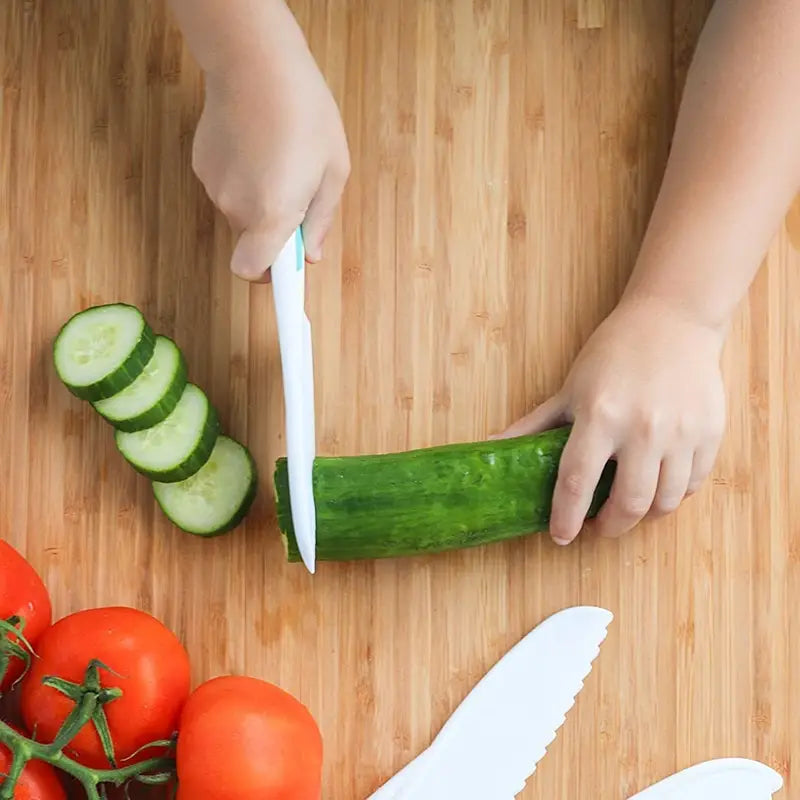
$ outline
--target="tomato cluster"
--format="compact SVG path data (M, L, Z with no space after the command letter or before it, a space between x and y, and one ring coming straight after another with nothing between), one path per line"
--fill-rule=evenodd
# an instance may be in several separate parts
M136 773L137 766L158 765L163 794L146 796L176 797L185 800L319 800L321 794L322 738L313 716L296 698L270 683L244 676L224 676L210 680L191 690L190 659L180 640L158 620L141 610L123 607L80 610L53 623L51 603L46 587L31 565L6 542L0 539L0 672L0 696L17 686L21 721L0 720L0 732L40 746L59 741L58 756L35 758L26 764L11 796L16 800L67 800L60 778L66 765L73 765L70 775L88 783ZM13 764L10 749L0 742L0 797ZM92 717L82 725L81 710ZM34 659L24 657L29 648L35 652Z

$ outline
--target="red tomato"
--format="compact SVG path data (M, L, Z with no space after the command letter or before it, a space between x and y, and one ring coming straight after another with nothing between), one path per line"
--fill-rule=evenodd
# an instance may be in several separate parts
M291 695L273 685L253 678L232 676L213 679L198 687L188 699L181 716L177 748L178 800L319 800L321 795L322 737L314 719L306 707Z
M66 800L66 794L57 776L56 772L50 765L40 761L31 761L26 766L16 785L14 793L14 800ZM10 751L0 743L0 787L4 782L4 778L11 766L12 759Z
M45 629L50 625L52 618L51 602L46 587L31 565L6 541L0 539L0 619L6 620L13 616L26 620L23 631L26 639L34 646ZM24 662L17 658L11 657L5 676L0 674L0 694L8 689L12 683L18 679L24 668ZM16 641L16 637L6 637L11 641ZM0 640L4 638L0 632Z
M117 674L100 670L101 686L121 688L123 696L104 705L118 764L142 746L156 740L168 739L176 730L181 710L190 692L190 664L185 648L173 633L151 615L131 608L113 607L79 611L58 621L40 639L33 667L22 683L21 702L23 719L28 730L36 730L39 741L51 741L75 703L59 691L43 685L41 680L50 674L79 684L91 659L99 660ZM90 723L81 730L64 752L84 765L96 768L109 768L94 726ZM132 761L137 761L160 754L148 749Z

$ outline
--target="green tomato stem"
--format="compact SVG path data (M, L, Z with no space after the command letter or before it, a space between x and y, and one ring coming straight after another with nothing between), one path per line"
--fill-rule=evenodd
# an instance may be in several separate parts
M13 729L4 722L0 720L0 742L13 753L14 759L9 775L0 787L0 800L13 800L16 783L26 764L32 760L43 761L77 779L83 786L90 800L99 800L98 786L105 784L121 786L128 781L149 775L156 775L162 780L165 773L174 774L175 762L171 757L155 757L123 768L100 770L90 768L78 763L61 752L53 752L50 745L36 742Z
M117 767L104 706L122 696L122 691L117 687L102 688L98 670L108 668L99 661L91 661L86 669L83 683L78 684L53 676L46 677L42 683L72 699L76 705L67 716L52 743L41 743L27 737L0 720L0 743L6 746L13 755L11 770L0 787L0 800L13 800L17 783L27 763L32 760L42 761L76 778L82 784L88 800L101 800L106 796L104 784L120 786L133 779L146 783L167 783L175 774L175 760L170 757L155 757L121 768ZM113 768L101 770L89 768L66 756L63 750L90 721L94 724L102 743L104 752ZM172 743L162 741L146 745L131 756L151 747L168 746Z
M6 619L0 619L0 682L4 679L13 657L23 662L24 666L22 674L15 683L19 682L30 668L33 650L30 644L23 635L25 620L15 615ZM10 637L14 637L15 641Z
M116 768L117 764L104 706L108 703L122 696L122 691L115 687L104 689L100 682L99 669L109 669L99 661L93 660L88 664L82 684L77 684L55 676L48 676L43 679L43 684L60 692L75 702L76 706L65 720L51 746L54 752L62 750L91 719L100 739L104 753L112 768Z
M13 788L19 779L24 769L28 759L27 759L23 748L10 748L12 753L12 762L11 767L0 790L0 797L6 800L6 783ZM9 800L13 800L14 794L14 789L12 788L8 796Z
M97 695L92 693L86 693L81 698L65 720L53 741L47 747L51 753L58 753L71 742L80 731L93 717L97 706Z

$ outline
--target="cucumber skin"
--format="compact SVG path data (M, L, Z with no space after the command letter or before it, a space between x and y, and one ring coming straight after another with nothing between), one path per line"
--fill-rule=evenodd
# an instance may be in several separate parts
M145 319L141 336L127 360L112 373L94 384L83 386L75 386L64 381L59 374L59 378L66 388L76 397L91 403L110 398L131 384L141 373L151 358L155 349L156 335ZM52 349L54 361L56 351L61 334L70 322L82 312L78 312L62 326L53 343ZM135 306L123 303L117 303L116 305L129 307L141 313ZM84 310L90 311L93 307Z
M154 491L154 496L163 514L181 531L203 538L214 538L229 532L239 526L248 514L258 492L258 475L256 463L248 449L242 445L247 455L251 470L251 480L247 491L236 513L226 524L210 531L195 531L181 525L172 517Z
M188 382L188 368L182 351L177 347L179 355L179 365L173 381L161 401L137 417L123 420L116 420L106 416L95 407L95 411L114 428L122 432L131 433L147 429L163 421L176 407Z
M184 480L196 473L209 460L217 438L221 432L221 427L218 415L213 405L208 401L208 413L198 446L182 463L168 470L161 471L149 470L133 463L126 458L119 447L118 435L124 432L118 429L115 433L115 439L118 449L128 465L138 472L151 480L164 483L177 482Z
M568 426L532 436L483 442L453 444L394 454L316 458L312 472L316 511L316 558L322 561L344 561L420 555L477 546L548 530L552 499L560 458L572 427ZM277 460L274 478L277 515L289 563L301 560L292 524L286 457ZM616 464L609 461L599 481L588 516L593 517L609 495Z

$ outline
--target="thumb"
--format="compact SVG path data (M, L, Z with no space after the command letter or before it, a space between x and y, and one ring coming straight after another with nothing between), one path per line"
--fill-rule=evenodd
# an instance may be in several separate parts
M539 433L549 429L565 419L565 406L560 397L556 395L547 400L521 419L517 421L500 434L490 437L494 439L502 439Z
M303 224L303 238L308 261L313 263L322 259L322 246L332 223L348 177L348 170L341 170L329 167L325 173L319 188L308 208Z
M277 258L296 226L287 226L286 230L278 229L269 231L261 230L244 230L241 234L233 251L230 268L233 273L242 279L254 282L262 282L269 280L268 271Z

